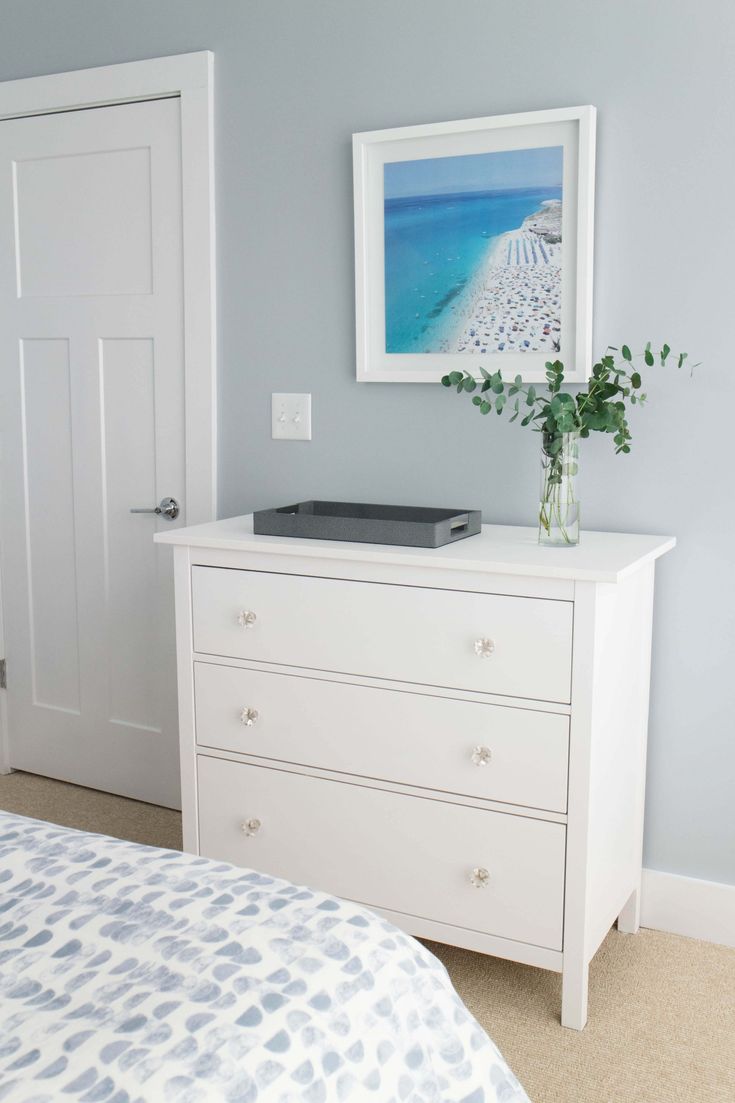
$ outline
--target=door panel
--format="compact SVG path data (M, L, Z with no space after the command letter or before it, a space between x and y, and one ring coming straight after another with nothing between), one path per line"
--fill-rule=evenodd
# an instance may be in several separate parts
M26 514L26 560L32 697L34 705L79 714L80 705L77 595L69 357L69 343L66 339L21 340L20 351L24 490Z
M156 499L156 458L153 343L147 339L107 339L101 342L102 436L104 491L104 527L110 719L119 724L138 725L160 732L156 698L157 666L150 662L148 641L155 638L157 613L157 577L155 556L151 554L151 516L130 514L130 503L153 503ZM135 603L130 601L131 592L138 594Z
M20 297L150 294L152 289L151 252L151 148L141 148L27 158L15 164L16 238ZM99 245L102 231L104 248Z
M0 122L0 415L2 434L2 562L7 655L10 765L166 805L178 805L178 760L172 582L168 550L152 545L155 530L186 523L185 476L180 106L177 98ZM129 510L153 505L169 494L182 508L176 523Z

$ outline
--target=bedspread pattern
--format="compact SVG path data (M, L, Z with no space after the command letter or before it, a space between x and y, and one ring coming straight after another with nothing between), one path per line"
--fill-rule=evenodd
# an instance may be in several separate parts
M0 813L0 1103L203 1103L326 1103L375 1099L381 1103L520 1103L527 1098L498 1052L453 991L443 966L416 941L361 907L267 876L177 852L163 851Z

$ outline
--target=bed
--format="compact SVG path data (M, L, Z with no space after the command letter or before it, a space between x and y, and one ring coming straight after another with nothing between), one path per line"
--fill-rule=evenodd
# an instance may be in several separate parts
M375 1100L384 1103L528 1103L526 1095L493 1044L458 998L442 965L415 940L361 907L269 876L177 852L156 849L0 812L0 1103L170 1103L292 1103Z

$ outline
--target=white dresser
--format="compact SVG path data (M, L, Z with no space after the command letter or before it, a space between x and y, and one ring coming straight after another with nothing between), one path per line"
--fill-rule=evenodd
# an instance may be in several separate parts
M436 550L254 536L251 517L242 517L157 535L156 541L174 544L184 838L185 849L304 883L370 906L413 934L563 973L562 1024L580 1029L586 1021L588 964L616 917L621 930L634 932L638 925L654 564L675 542L673 538L585 532L578 548L540 549L532 529L484 526L481 534Z

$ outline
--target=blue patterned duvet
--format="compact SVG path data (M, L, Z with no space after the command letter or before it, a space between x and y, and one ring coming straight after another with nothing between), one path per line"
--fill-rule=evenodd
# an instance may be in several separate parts
M296 1103L374 1100L378 1103L528 1103L525 1095L498 1052L455 994L442 965L416 941L364 909L280 880L184 854L154 849L0 813L0 1103L201 1103Z

